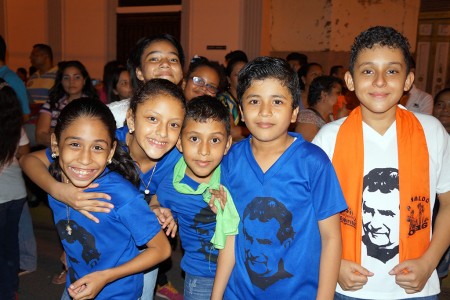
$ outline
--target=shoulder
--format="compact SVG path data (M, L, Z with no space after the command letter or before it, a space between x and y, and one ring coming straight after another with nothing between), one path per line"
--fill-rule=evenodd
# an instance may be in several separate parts
M340 127L347 118L342 118L335 121L328 123L322 127L314 138L312 143L320 147L327 154L330 159L333 154L337 135Z
M113 114L116 121L116 124L118 128L123 127L126 119L126 114L129 108L130 103L130 99L124 99L124 100L113 102L107 105Z

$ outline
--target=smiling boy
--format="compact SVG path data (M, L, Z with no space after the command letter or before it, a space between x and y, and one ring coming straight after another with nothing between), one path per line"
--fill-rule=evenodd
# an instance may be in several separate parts
M361 104L348 117L329 124L322 128L313 141L323 149L332 160L349 208L341 216L341 227L343 243L343 253L335 299L437 299L439 284L435 269L442 255L449 245L450 209L450 146L448 136L441 124L435 118L425 115L412 113L397 105L404 91L409 90L415 78L409 67L410 60L409 44L405 37L391 27L376 26L364 31L356 38L351 50L349 71L344 75L348 89L355 92ZM364 235L369 216L373 232L387 230L387 218L390 225L389 243L378 244L376 250L368 241L378 237L368 232ZM369 192L378 192L376 210L369 211L364 192L367 186ZM430 227L436 192L441 200L441 209L437 216L432 236ZM373 173L387 172L391 174L385 179L369 180ZM398 249L390 247L399 244ZM398 192L391 192L395 188Z

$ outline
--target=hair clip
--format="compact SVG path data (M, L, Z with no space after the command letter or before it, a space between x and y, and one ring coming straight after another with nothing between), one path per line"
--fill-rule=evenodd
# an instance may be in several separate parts
M52 152L51 157L54 159L56 159L57 155L56 153Z

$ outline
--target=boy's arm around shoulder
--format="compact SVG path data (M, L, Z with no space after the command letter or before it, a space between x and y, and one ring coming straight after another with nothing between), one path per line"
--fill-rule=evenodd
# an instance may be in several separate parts
M124 277L141 272L150 268L170 257L171 253L171 248L169 243L163 232L159 230L159 233L155 236L146 244L148 248L140 253L136 257L121 265L113 268L91 273L81 278L69 286L69 295L75 300L78 299L90 299L95 297L105 285Z
M410 294L419 292L423 289L429 278L437 266L441 258L449 246L450 242L450 236L447 231L450 227L450 191L448 191L439 195L440 206L438 214L437 214L432 237L430 244L427 250L420 258L404 261L393 268L389 274L395 276L396 283L405 290L406 293Z
M90 219L98 223L100 221L88 212L109 212L113 207L113 205L104 201L92 200L102 198L110 201L109 195L100 192L90 193L85 193L84 190L88 188L93 188L98 186L98 184L92 184L85 188L77 188L71 184L62 183L58 181L50 174L48 169L51 164L47 156L46 150L40 150L25 155L20 158L20 166L27 176L42 189L56 199L74 208Z

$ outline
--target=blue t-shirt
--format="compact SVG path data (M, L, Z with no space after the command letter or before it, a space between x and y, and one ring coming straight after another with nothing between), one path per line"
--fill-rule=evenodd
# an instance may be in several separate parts
M182 194L176 191L173 185L173 170L172 173L165 177L161 182L156 193L159 201L162 207L170 208L174 217L178 222L179 234L182 246L185 251L181 263L181 268L187 273L192 275L213 278L215 277L218 252L210 241L214 234L216 226L216 216L209 207L208 203L204 201L202 195L192 195ZM188 185L195 190L198 188L199 184L186 175L180 182Z
M18 77L16 73L11 70L5 65L1 67L0 68L0 78L3 78L11 87L14 90L21 105L23 114L27 115L30 114L30 109L28 95L26 88L22 80Z
M117 173L106 170L94 182L99 184L99 187L87 190L87 192L102 192L111 195L111 202L114 206L110 213L91 213L100 220L98 224L90 220L79 212L56 200L49 195L49 204L53 212L54 219L58 233L67 256L68 271L66 287L80 278L90 273L122 265L137 256L139 252L136 246L143 246L154 237L160 230L160 226L156 217L150 210L143 199L143 195L127 180ZM138 299L142 293L143 281L143 275L140 273L122 278L106 285L95 299ZM70 224L72 231L70 236L66 229L68 219L67 214L69 214Z
M346 204L333 167L325 153L318 147L304 140L298 133L288 133L297 138L274 164L264 174L254 158L250 143L251 137L234 145L222 163L223 184L227 187L232 195L241 220L239 227L239 233L236 237L235 250L236 263L225 292L225 299L316 299L318 286L321 249L321 242L318 222L346 209Z
M149 202L152 195L156 193L157 187L164 177L173 172L175 164L177 163L181 156L181 154L175 146L174 148L167 153L159 160L154 168L152 168L145 173L143 173L138 169L140 173L140 184L139 191L143 194L149 182L151 183L148 187L150 194L146 197L146 201ZM126 144L126 134L128 133L128 129L127 125L117 129L116 132L116 136L119 141L121 146L128 152L130 152ZM156 169L152 178L153 169L156 168Z

